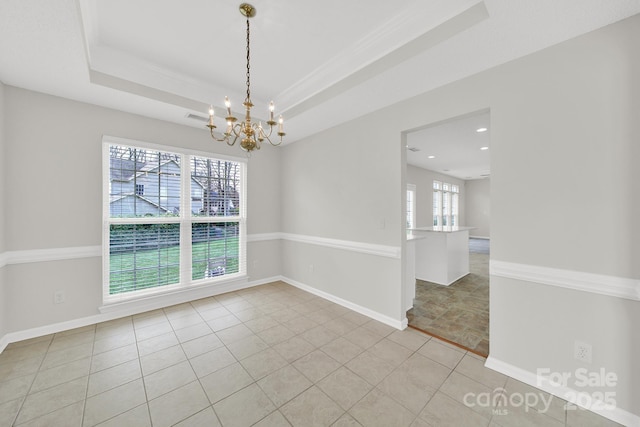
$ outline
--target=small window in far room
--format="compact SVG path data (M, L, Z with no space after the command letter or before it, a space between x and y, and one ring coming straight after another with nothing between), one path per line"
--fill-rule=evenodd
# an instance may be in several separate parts
M433 212L433 227L442 227L442 193L441 189L442 187L442 183L438 181L433 181L433 203L432 208Z
M407 196L406 219L406 223L407 229L415 228L416 224L415 210L416 202L415 198L416 196L416 186L413 184L407 184Z
M433 226L438 228L443 227L455 227L459 226L459 186L454 184L445 183L438 181L433 181Z

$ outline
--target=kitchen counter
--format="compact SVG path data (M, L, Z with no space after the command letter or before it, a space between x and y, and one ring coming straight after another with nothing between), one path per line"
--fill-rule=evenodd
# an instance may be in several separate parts
M415 243L415 278L447 286L469 273L469 231L475 227L452 227L446 228L423 227L409 230ZM409 234L407 240L409 241Z

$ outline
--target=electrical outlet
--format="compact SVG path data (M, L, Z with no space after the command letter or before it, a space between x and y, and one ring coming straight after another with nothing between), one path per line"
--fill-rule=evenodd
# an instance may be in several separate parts
M64 291L56 291L54 294L54 304L59 304L64 303L65 299Z
M590 344L579 341L574 341L574 359L587 363L592 363L592 347Z

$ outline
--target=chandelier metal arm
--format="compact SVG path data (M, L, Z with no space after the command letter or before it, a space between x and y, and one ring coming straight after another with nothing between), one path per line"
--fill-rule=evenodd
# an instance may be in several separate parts
M234 136L233 140L231 142L230 136L232 135L225 133L223 138L217 138L214 133L215 126L211 127L208 124L207 126L211 128L210 129L211 138L219 142L225 142L230 146L236 145L235 144L238 137L239 136Z

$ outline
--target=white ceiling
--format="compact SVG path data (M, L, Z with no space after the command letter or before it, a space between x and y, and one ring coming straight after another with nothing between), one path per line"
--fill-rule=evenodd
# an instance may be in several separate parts
M490 114L487 110L464 117L457 118L441 123L407 134L407 163L419 167L452 176L464 180L486 178L490 173ZM476 131L482 128L488 129L482 133Z
M640 12L640 0L402 0L327 0L316 2L251 0L258 13L251 21L251 86L255 117L265 118L268 100L275 100L277 113L284 113L288 142L293 142L321 130L603 26ZM245 89L245 21L238 11L239 1L199 0L0 0L0 80L7 84L178 123L203 128L203 139L207 135L202 122L185 117L191 113L204 116L211 102L221 117L224 96L229 95L235 112L240 111Z

